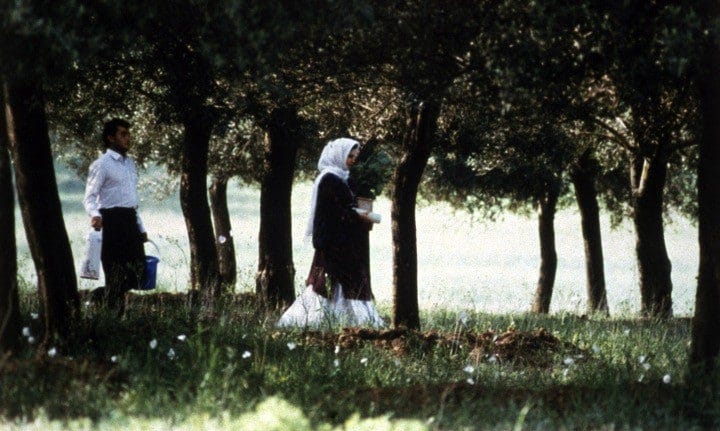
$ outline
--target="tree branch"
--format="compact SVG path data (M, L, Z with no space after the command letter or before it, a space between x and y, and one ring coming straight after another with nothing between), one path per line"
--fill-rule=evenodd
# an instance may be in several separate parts
M590 119L594 123L607 131L615 138L611 140L630 152L636 151L636 149L628 139L618 131L597 118L594 117Z

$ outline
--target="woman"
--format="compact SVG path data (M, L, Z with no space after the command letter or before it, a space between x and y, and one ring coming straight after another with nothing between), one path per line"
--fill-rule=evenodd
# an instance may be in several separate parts
M353 326L367 325L375 327L385 326L372 301L373 297L370 287L367 263L358 244L373 222L367 215L356 212L355 199L347 183L350 168L355 163L359 150L359 142L348 138L340 138L327 143L322 152L318 164L319 174L313 184L310 215L305 235L311 237L315 251L305 290L279 320L278 326L316 326L338 324Z

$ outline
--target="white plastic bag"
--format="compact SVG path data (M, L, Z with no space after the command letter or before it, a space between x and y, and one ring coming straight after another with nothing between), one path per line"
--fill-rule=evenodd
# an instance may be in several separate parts
M85 252L80 271L80 277L88 279L98 280L100 275L102 239L102 231L91 229L86 236L86 245Z

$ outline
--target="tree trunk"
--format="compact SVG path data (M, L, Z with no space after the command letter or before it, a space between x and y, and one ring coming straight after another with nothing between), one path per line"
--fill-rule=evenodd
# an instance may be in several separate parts
M291 304L295 297L295 271L292 252L291 196L298 144L299 119L295 107L274 109L264 126L265 138L264 171L261 182L260 222L259 239L259 263L256 278L256 291L269 307L279 307Z
M17 258L15 232L14 199L12 184L12 175L10 163L7 124L5 117L5 102L0 105L0 250L4 250L0 255L0 359L4 354L16 352L20 346L20 321L17 280ZM5 97L0 97L1 101Z
M212 306L221 292L217 254L209 205L207 195L207 165L211 125L209 121L201 115L189 117L184 121L184 132L182 156L181 185L180 195L181 205L187 228L191 254L191 290L202 295L205 306Z
M8 134L15 167L16 184L25 230L37 274L39 294L45 332L43 342L48 342L54 335L64 339L69 335L70 327L79 310L79 298L72 254L63 218L56 180L45 112L45 102L41 87L33 83L9 82L6 89Z
M632 163L631 176L633 195L633 219L635 227L636 247L636 255L639 277L641 296L641 312L642 316L665 317L672 317L672 299L671 264L668 256L664 238L663 215L663 191L667 172L666 157L660 148L652 157L646 158L640 155L636 155Z
M531 310L534 313L540 313L547 314L549 310L557 268L557 254L555 244L554 219L558 199L560 190L560 183L559 180L548 185L545 196L540 199L538 205L538 223L540 243L541 261L539 278L536 287L536 291Z
M697 180L699 213L699 269L694 318L692 328L692 342L690 360L691 365L709 374L712 370L720 350L720 193L720 169L720 120L720 84L715 73L720 69L720 45L716 43L707 43L701 68L703 72L700 79L700 104L702 115L702 136L700 142L700 157ZM718 17L720 7L716 7L714 13Z
M233 292L236 284L237 274L234 242L231 231L231 223L227 203L227 185L228 179L224 177L214 177L209 190L211 209L217 241L217 248L220 278L223 284L223 288L229 292Z
M587 313L601 313L608 315L609 311L607 302L604 269L604 264L598 201L595 185L596 171L596 162L591 158L590 153L586 152L581 157L571 173L571 178L574 186L576 198L580 212L584 246L586 273L586 287L588 298Z
M433 146L441 104L433 101L426 101L412 104L407 113L407 128L403 144L403 153L393 175L391 223L393 246L393 323L394 327L420 328L418 297L417 270L417 246L415 213L418 188Z

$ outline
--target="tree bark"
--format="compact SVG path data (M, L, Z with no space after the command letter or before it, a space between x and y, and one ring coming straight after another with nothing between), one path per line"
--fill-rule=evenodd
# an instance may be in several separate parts
M231 231L231 224L227 202L227 185L228 179L224 177L214 177L209 190L211 209L215 231L217 238L217 248L220 278L223 285L223 289L233 293L237 278L237 267L236 263L234 242Z
M15 168L16 184L22 216L37 275L40 300L45 332L43 342L47 343L52 337L66 338L69 334L71 325L79 310L79 298L72 254L63 218L56 180L45 112L45 100L40 84L14 81L7 84L6 90L8 135Z
M211 122L202 115L186 117L184 123L184 134L182 152L181 185L180 195L181 205L187 228L191 254L191 291L201 294L205 306L212 306L221 292L217 254L209 205L207 195L208 154L211 131Z
M0 254L0 358L7 353L16 352L20 346L20 318L17 279L17 255L15 231L14 199L6 119L4 97L0 97L3 102L0 108L0 250L3 250Z
M604 263L597 192L595 187L596 171L596 162L591 158L590 153L586 152L581 157L571 172L571 176L580 213L584 246L586 273L586 287L588 298L587 313L602 313L608 316L609 312L606 293L604 270Z
M256 291L267 305L274 308L290 305L295 297L294 280L295 276L292 249L291 197L298 145L299 119L295 107L273 109L264 125L265 138L264 171L261 182L260 222L259 239L259 261L256 279Z
M555 244L554 219L560 190L560 184L559 180L548 185L545 195L538 201L538 223L540 243L541 260L539 278L536 287L536 291L531 310L534 313L548 314L549 310L557 268L557 254Z
M636 248L636 255L639 277L641 297L641 315L649 317L659 317L664 318L672 316L672 298L671 263L668 256L664 238L663 215L663 191L666 179L667 169L667 160L661 145L651 157L635 156L631 168L631 172L633 211L633 220L635 228Z
M720 84L715 73L720 69L720 44L708 42L704 50L701 68L703 72L700 78L700 106L702 114L702 134L700 142L700 156L697 181L699 214L699 268L694 317L692 327L692 340L690 362L692 366L708 374L712 371L720 350L720 193L720 172L718 168L720 164L720 120ZM720 15L720 7L715 6L714 17Z
M417 275L417 246L415 213L418 188L433 146L441 104L434 101L415 102L408 110L405 136L403 140L403 153L393 175L391 198L392 203L391 216L392 220L393 260L393 326L420 329Z

